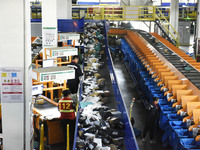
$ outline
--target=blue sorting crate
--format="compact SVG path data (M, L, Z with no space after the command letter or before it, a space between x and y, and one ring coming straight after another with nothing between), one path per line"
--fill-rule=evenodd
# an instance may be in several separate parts
M172 110L168 110L162 111L162 110L161 108L160 115L160 120L159 125L162 130L165 130L167 125L168 125L168 119L167 114L170 114L174 112Z
M159 104L160 106L164 105L168 105L168 101L167 101L164 99L159 99Z
M197 143L195 140L195 138L184 138L180 139L180 146L179 150L183 150L194 149L200 149L200 145L198 141Z
M173 147L174 143L173 141L175 140L175 130L178 129L186 128L186 123L183 123L181 119L180 121L169 121L168 136L169 134L169 143L171 147L172 145Z
M164 98L160 99L159 98L159 103L160 107L164 105L169 105L167 106L172 107L172 103L168 101Z
M176 114L177 113L171 113L173 114L168 114L167 116L169 121L180 121L184 118L182 117L181 116ZM170 146L173 146L173 141L175 137L175 135L174 128L171 128L170 123L169 125L169 142Z
M177 129L173 130L175 131L175 136L173 144L173 149L176 150L180 149L181 146L180 141L181 138L192 138L192 132L188 131L188 129L184 129L180 128L182 129Z
M182 116L178 115L176 114L178 113L174 113L170 114L167 114L167 116L170 122L171 121L175 121L182 120L184 118Z
M174 110L176 109L168 105L162 105L161 107L160 105L161 111L171 111L175 113L176 110Z
M166 145L170 144L168 145L173 146L173 140L175 137L174 128L171 127L170 122L171 121L181 121L182 119L183 118L175 113L171 113L166 115L164 114L168 113L168 111L161 112L163 113L163 116L160 121L160 125L161 129L163 129L165 131L163 135L162 140L165 145Z
M169 121L169 126L170 124L171 128L175 129L186 128L186 123L185 123L181 121Z

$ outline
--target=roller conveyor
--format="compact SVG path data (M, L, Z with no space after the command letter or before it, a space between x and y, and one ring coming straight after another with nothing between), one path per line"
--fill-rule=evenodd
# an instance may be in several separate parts
M47 108L55 108L56 106L51 103L50 103L46 101L44 101L44 104L40 105L42 104L36 104L35 102L34 107L37 108L39 110L43 110Z
M53 119L58 119L60 117L60 113L58 109L58 105L57 107L58 104L56 102L52 101L46 97L44 96L42 96L41 99L38 100L44 99L42 100L44 100L44 103L42 104L38 104L37 102L37 98L36 101L34 104L34 112L38 114L40 115L38 116L40 116L47 119L47 120L50 119L50 120Z
M198 71L192 66L184 60L169 48L162 44L155 43L155 38L148 38L152 35L148 33L140 30L137 30L138 33L147 41L159 52L173 65L188 79L199 89L200 89L199 82L195 82L197 81L193 79L200 79L200 72ZM185 70L184 68L186 67L190 67L190 70ZM185 62L181 62L180 60L181 59ZM165 51L166 49L167 53ZM148 36L145 35L150 35Z

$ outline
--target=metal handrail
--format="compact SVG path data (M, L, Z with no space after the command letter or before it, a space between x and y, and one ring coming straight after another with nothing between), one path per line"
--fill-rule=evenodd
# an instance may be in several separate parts
M80 9L86 9L85 12L86 10L85 18L88 19L100 19L105 18L105 15L110 15L109 20L139 20L143 21L144 20L151 20L149 21L155 20L155 18L154 14L158 13L157 12L153 12L153 16L151 16L152 14L149 14L150 11L155 10L155 6L128 6L110 5L86 5L82 6L78 5L72 5L73 9L72 11L73 17L74 19L78 19L80 18L79 13L74 13L76 12L80 12ZM196 7L191 7L187 8L181 8L183 9L179 11L179 16L184 13L184 17L178 17L181 19L196 19L197 14L196 10L195 12ZM166 14L165 15L167 14L167 16L162 15L169 20L170 8L166 8L166 10L165 11L165 7L157 7L157 11L158 9L162 14L162 12ZM128 19L125 17L131 14L127 14L127 10L129 12L138 12L138 14L133 14L136 16L138 16L138 18L134 18ZM92 9L98 9L102 12L98 13L100 14L100 16L96 17L94 16L96 15ZM145 14L145 18L140 18L139 16L143 15L141 14ZM130 10L127 8L138 8L135 10ZM141 8L147 8L146 10ZM109 12L107 13L109 14L104 13L105 12ZM117 10L117 9L121 9L122 10ZM91 11L93 11L92 13L91 15ZM108 13L112 12L111 14ZM114 14L117 13L119 14ZM161 17L160 19L162 19Z
M168 21L161 11L156 7L155 6L155 10L159 12L160 13L158 14L162 16L157 16L159 15L155 13L156 14L154 14L157 19L163 24L160 25L164 25L163 28L164 26L165 30L167 30L167 31L172 37L175 41L176 42L176 46L179 47L180 41L180 35L179 34L174 28ZM165 27L164 22L160 19L160 17L164 19L164 20L169 26L173 31L174 33L174 35L173 35L169 29ZM175 38L174 36L175 35L178 37Z
M160 9L162 9L155 6L85 6L87 9L86 15L86 19L92 19L105 20L103 19L112 20L131 20L150 21L154 21L158 20L162 23L161 24L165 30L171 37L176 43L177 48L178 47L180 42L180 36L176 30L174 28L169 22L165 16ZM168 25L168 27L166 27L164 24L164 20ZM77 14L75 18L78 19L79 15L78 17ZM169 26L170 29L168 29Z

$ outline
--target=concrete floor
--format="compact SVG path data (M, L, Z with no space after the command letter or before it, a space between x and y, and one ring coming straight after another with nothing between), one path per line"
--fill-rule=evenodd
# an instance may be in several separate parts
M133 83L131 78L126 70L125 66L117 59L115 59L114 63L116 76L117 76L118 83L121 91L121 93L126 105L128 113L129 113L130 109L130 106L132 98L135 97L136 99L133 109L132 114L133 118L134 116L135 122L134 127L142 131L143 131L144 127L145 117L145 109L140 97L136 89L138 87L135 87ZM155 144L150 144L149 141L149 137L148 133L146 137L147 141L146 142L142 142L142 138L141 136L137 137L137 142L140 150L170 150L170 148L166 148L162 147L162 143L158 137L157 135L155 138L157 141L157 143Z

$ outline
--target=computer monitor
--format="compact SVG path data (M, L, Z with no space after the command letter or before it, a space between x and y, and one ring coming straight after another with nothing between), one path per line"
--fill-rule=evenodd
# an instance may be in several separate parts
M48 60L43 60L43 68L52 67L54 66L54 60L52 59L46 59Z
M32 86L32 95L39 95L43 94L43 84L38 84L40 85L36 85Z

